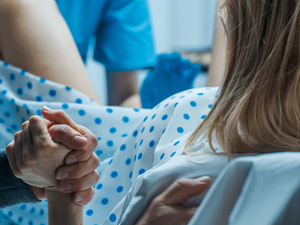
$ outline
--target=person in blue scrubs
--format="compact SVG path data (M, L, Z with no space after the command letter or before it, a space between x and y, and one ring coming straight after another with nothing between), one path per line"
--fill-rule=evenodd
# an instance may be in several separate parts
M94 59L104 64L107 72L108 100L108 105L120 105L131 96L138 93L137 80L137 70L152 66L154 62L155 54L151 24L147 1L143 0L74 0L70 1L62 0L56 0L59 9L70 29L83 60L86 60L89 42L91 37L95 36L96 40L94 54Z

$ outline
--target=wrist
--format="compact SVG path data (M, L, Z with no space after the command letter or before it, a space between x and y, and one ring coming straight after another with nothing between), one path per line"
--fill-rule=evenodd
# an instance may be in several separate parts
M59 225L71 224L74 225L81 225L83 224L82 213L82 206L79 206L73 203L72 198L72 194L65 194L60 192L54 191L45 191L47 198L48 205L49 225L54 225L52 224Z
M36 198L38 200L43 201L41 200L46 200L46 198L45 189L36 187L29 185L30 188L33 194Z

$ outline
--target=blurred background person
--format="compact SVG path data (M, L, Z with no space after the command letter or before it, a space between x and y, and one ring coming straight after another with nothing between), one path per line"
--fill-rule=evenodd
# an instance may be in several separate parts
M148 4L146 0L83 0L74 0L70 1L62 0L56 0L58 6L60 11L67 23L75 40L77 47L84 62L87 61L88 48L90 44L94 49L93 59L105 65L107 85L107 101L108 105L121 105L131 107L140 107L139 99L136 94L138 93L137 70L150 67L154 65L155 54L152 31L150 17L148 9ZM95 72L100 75L101 71Z

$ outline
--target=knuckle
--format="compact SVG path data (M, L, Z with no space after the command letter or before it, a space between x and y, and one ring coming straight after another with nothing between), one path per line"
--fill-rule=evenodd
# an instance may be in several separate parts
M90 141L91 139L91 145L94 147L92 148L96 148L98 144L98 138L93 134L92 133L91 137Z
M98 171L96 170L94 170L95 182L95 183L98 182L99 178L100 180L100 175Z
M19 131L15 133L14 138L15 140L19 138L21 136L22 132L23 131Z
M181 179L176 180L174 184L175 188L181 189L188 185L189 180L185 178L181 178Z
M22 125L22 130L26 128L25 127L29 125L29 121L25 121Z
M40 117L35 115L31 117L30 117L29 121L29 125L31 123L35 123L39 121L40 119Z
M55 116L62 117L66 117L67 115L65 111L61 110L57 110L54 114Z
M73 191L83 191L84 187L83 189L84 185L82 180L77 180L72 186Z
M93 169L96 169L98 167L100 159L99 161L99 159L95 153L94 152L92 156L93 160L92 165Z

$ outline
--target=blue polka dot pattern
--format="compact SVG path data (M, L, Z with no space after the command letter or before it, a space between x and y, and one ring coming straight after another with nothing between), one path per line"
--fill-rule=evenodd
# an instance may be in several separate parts
M116 133L116 129L117 128L113 127L111 128L110 128L109 132L113 134Z
M101 183L97 185L96 189L98 190L102 189L103 185L102 183Z
M136 137L138 135L138 131L136 129L133 133L133 137Z
M202 119L204 120L206 117L206 115L202 115L201 118Z
M212 109L213 105L211 104L207 106L209 107L208 108Z
M20 74L23 76L27 73L25 72L27 71L21 70Z
M86 114L85 110L81 109L78 111L78 113L80 116L84 116Z
M93 211L94 210L90 209L88 210L87 210L86 214L88 215L86 216L90 216L93 215Z
M62 106L63 109L68 109L69 107L70 106L66 103L62 104Z
M110 141L107 141L107 145L108 147L112 147L114 144L112 140L108 140Z
M42 112L39 108L36 112L36 113L38 116L42 116Z
M153 132L154 128L154 126L152 126L149 131L150 133Z
M142 153L139 153L138 158L139 161L142 157Z
M162 118L162 120L166 120L168 117L168 115L164 115Z
M195 101L191 101L190 104L192 107L196 107L197 105Z
M24 94L23 93L23 89L22 88L18 88L17 90L17 94L20 95Z
M13 81L15 80L15 76L12 72L10 75L10 80Z
M57 94L56 90L52 89L49 91L50 98L51 97L55 97Z
M98 106L90 100L90 98L68 87L59 85L44 79L37 78L27 73L20 77L20 70L11 70L12 66L6 68L10 70L6 72L0 61L0 70L5 72L5 77L0 73L0 132L0 150L13 139L14 133L21 128L22 122L27 120L34 114L41 115L41 108L46 105L54 109L64 109L75 122L87 127L95 134L99 141L95 151L101 162L98 166L97 170L101 176L100 181L94 186L98 200L90 203L84 211L85 224L100 224L105 220L105 225L117 223L117 219L111 223L110 217L114 214L118 219L123 215L117 205L124 197L131 188L136 188L136 182L137 176L142 175L155 166L159 166L161 162L177 155L182 155L181 145L185 142L188 135L196 129L202 121L199 117L207 115L212 107L217 92L203 89L192 91L186 91L179 95L175 95L159 104L152 110L143 109L141 110L126 108ZM38 225L47 224L47 202L42 202L34 205L26 204L26 210L24 205L13 206L2 210L7 216L10 210L12 219L16 223L19 217L23 218L22 224L33 224ZM48 92L53 89L56 94L53 98ZM22 96L18 95L17 88L22 88ZM89 215L88 210L92 210L93 214ZM198 96L202 92L205 97ZM13 79L11 73L16 75ZM80 109L85 112L80 114ZM177 128L182 128L182 132ZM159 144L159 148L155 147Z
M96 122L94 123L98 125L102 123L102 120L99 118L95 118L94 122Z
M111 214L109 218L111 222L115 222L116 220L116 215L115 214Z
M184 131L185 130L181 127L178 127L177 129L178 133L183 133Z
M139 170L139 175L143 174L144 172L145 174L145 168L144 170L143 168Z
M190 118L191 117L187 114L185 114L183 115L184 119L189 120Z
M131 163L131 159L129 158L127 159L126 159L125 163L126 165L130 165Z
M9 66L9 64L5 62L3 62L3 67L5 67Z
M42 208L39 213L40 216L44 215L45 212Z
M107 198L103 198L101 201L101 202L103 205L107 205L109 201Z
M30 91L32 88L32 83L30 82L27 83L27 87Z
M113 171L111 174L112 179L113 178L116 178L118 176L118 172L117 171Z
M41 102L42 101L42 97L40 96L36 96L36 100L37 102Z
M122 192L124 188L121 186L119 186L116 191L119 193L121 193Z
M178 141L174 143L174 146L176 146L181 142L179 141Z
M155 141L153 139L149 144L150 147L153 147L155 145Z
M129 118L126 116L124 116L122 120L123 120L124 123L128 123L129 122Z
M75 102L78 104L82 104L82 99L78 98L77 98Z
M126 149L126 145L124 143L122 146L121 144L120 150L123 151Z
M46 79L42 78L40 78L40 83L45 83L46 81Z

